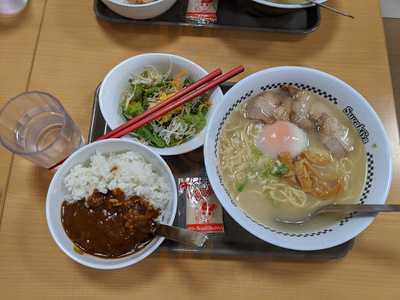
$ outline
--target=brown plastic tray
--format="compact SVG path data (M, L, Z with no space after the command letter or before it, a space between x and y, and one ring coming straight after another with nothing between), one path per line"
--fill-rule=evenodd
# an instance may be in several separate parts
M189 254L193 256L202 257L230 258L239 257L258 257L289 260L325 260L338 259L343 257L353 248L354 240L351 240L345 243L332 248L315 251L295 251L282 248L269 244L257 238L246 231L238 224L224 211L223 217L225 232L219 233L209 234L209 242L206 248L201 249L188 247L171 241L165 241L160 248L160 252L168 252L178 254ZM203 155L203 149L201 148L186 154L166 157L164 158L170 167L176 179L194 176L206 176ZM99 87L97 87L94 98L88 141L92 142L98 137L110 130L107 125L101 114L98 101L98 93ZM178 208L175 220L174 225L181 227L185 227L186 223L186 214L185 199L181 196L178 200ZM233 85L233 83L228 83L220 86L225 94Z
M94 0L94 11L97 18L109 22L126 24L138 26L183 26L209 28L258 31L279 32L301 34L307 34L313 32L319 27L321 14L319 7L315 6L299 9L280 9L264 6L256 3L250 0L220 0L217 13L218 19L217 24L194 24L185 20L185 14L187 7L187 0L178 0L172 8L162 15L153 19L145 20L134 20L119 15L110 10L101 0Z

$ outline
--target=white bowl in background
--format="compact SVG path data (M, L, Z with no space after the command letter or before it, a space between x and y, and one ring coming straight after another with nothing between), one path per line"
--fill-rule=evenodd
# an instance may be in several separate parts
M148 53L129 58L123 61L113 68L105 77L101 85L99 93L99 101L100 109L105 120L112 130L126 122L121 113L120 108L120 104L129 85L128 81L132 74L136 74L141 73L146 66L152 65L163 72L167 71L172 64L172 75L183 69L187 70L194 82L209 73L201 67L192 61L176 55L159 53ZM189 152L203 146L206 127L191 139L177 146L162 148L158 148L149 146L153 151L161 155L176 155ZM222 100L223 95L220 88L216 88L211 94L209 99L211 104L207 117L207 122L215 108L216 104ZM126 136L123 139L136 140L134 137Z
M305 0L303 4L297 4L281 3L265 0L252 0L252 1L262 5L278 8L287 9L299 9L307 7L313 6L316 4L310 3L306 3L307 1ZM317 3L323 3L327 1L328 0L316 0Z
M328 227L310 231L292 232L275 227L270 227L259 223L237 206L228 193L224 186L218 167L218 141L222 127L232 110L241 103L265 91L270 90L289 83L322 96L325 100L336 104L339 109L344 112L353 124L360 128L366 153L367 163L366 179L361 197L358 201L359 204L384 204L389 191L392 175L392 166L390 144L384 128L378 116L365 98L350 86L341 80L331 75L314 69L299 67L276 67L255 73L243 79L233 86L224 97L223 101L217 107L209 122L204 147L205 164L209 179L217 197L227 212L246 230L257 237L269 243L282 247L295 250L316 250L328 248L341 244L353 238L367 228L373 221L375 217L366 217L358 218L349 216Z
M164 13L168 10L175 4L176 0L156 0L156 1L144 4L135 4L125 3L121 1L115 0L102 0L103 3L110 9L116 13L125 17L133 19L148 19L156 17Z
M139 251L127 256L121 258L109 259L102 258L87 254L80 254L74 250L74 245L65 232L61 220L61 208L66 194L66 190L63 182L65 177L69 172L71 168L78 164L86 162L93 155L97 152L102 153L133 151L141 154L147 161L153 165L155 171L164 177L170 188L169 202L166 208L161 215L161 222L167 224L172 225L175 215L177 207L177 194L175 180L168 166L162 158L147 147L141 144L136 142L118 139L110 139L89 144L79 149L70 156L60 167L55 174L50 184L46 199L46 215L48 227L53 238L61 250L76 262L89 267L99 269L116 269L126 267L137 263L145 258L155 251L164 240L164 237L156 237L147 245Z

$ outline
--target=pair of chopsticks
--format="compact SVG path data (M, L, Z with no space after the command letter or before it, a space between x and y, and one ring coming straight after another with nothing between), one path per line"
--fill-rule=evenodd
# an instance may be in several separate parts
M223 74L220 68L213 71L199 80L181 90L152 108L133 118L111 131L96 139L96 141L113 138L119 138L126 135L159 118L171 111L216 87L226 81L244 71L244 66L239 66ZM63 163L66 159L66 158L47 169L51 170L54 169Z

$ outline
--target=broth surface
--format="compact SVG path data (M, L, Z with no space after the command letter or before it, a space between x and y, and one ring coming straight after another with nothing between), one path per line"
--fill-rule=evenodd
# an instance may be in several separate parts
M314 231L332 225L337 221L337 217L330 215L321 216L301 226L282 224L273 220L277 217L293 218L305 216L309 212L319 206L329 203L357 203L363 188L366 170L366 158L363 144L355 129L345 115L332 104L316 95L312 94L311 104L313 108L327 113L335 117L344 125L349 128L349 133L354 141L354 150L348 153L341 159L335 159L330 167L346 171L346 183L343 190L338 195L327 200L322 200L315 198L309 194L306 194L306 200L296 205L289 203L276 201L280 193L290 192L296 194L305 193L296 189L281 178L271 178L267 180L260 180L260 167L268 158L261 157L254 145L257 134L264 125L259 122L247 119L244 117L245 103L243 103L230 115L223 128L219 142L219 168L224 184L232 198L244 212L260 223L280 230L294 232ZM329 152L321 142L317 132L313 131L307 131L309 142L308 150L315 152ZM269 184L274 189L267 193ZM273 199L270 194L278 195Z

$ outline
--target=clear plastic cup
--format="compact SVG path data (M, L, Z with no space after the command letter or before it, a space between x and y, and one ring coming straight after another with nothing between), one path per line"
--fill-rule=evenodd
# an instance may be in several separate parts
M9 100L0 110L0 142L6 149L31 161L37 165L47 168L49 168L69 155L83 144L83 138L80 130L65 110L59 100L47 93L35 91L23 93Z
M0 14L9 15L11 15L16 14L20 12L24 9L28 2L28 0L0 0Z

